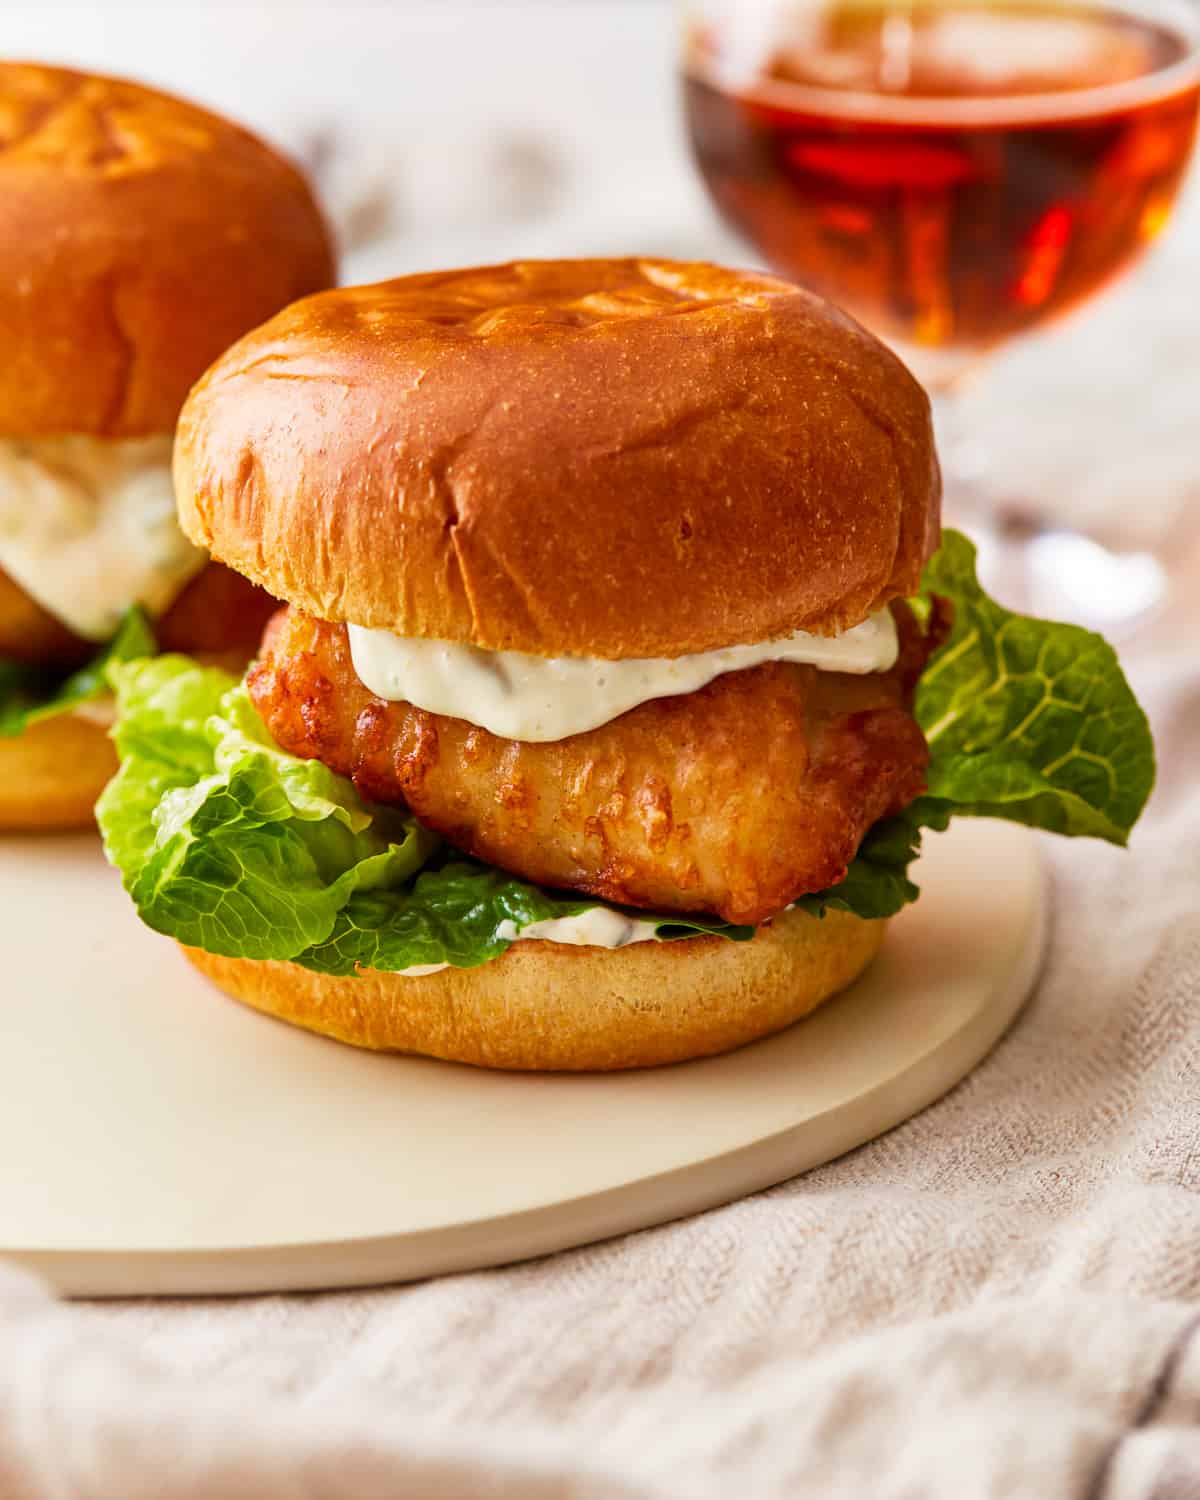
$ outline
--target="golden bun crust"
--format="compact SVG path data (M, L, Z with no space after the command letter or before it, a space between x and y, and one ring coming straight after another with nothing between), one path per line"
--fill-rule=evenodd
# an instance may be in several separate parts
M0 433L11 437L72 431L120 438L171 430L188 388L223 349L290 301L332 284L335 267L328 230L303 176L280 155L246 131L185 101L133 83L35 64L0 63Z
M227 351L193 391L181 416L175 468L182 523L192 539L275 595L320 618L542 655L671 656L808 629L833 634L891 598L912 592L938 540L940 485L927 397L903 365L861 326L812 295L771 276L657 259L530 262L419 276L321 294L290 307Z
M41 722L13 738L0 738L0 832L73 829L89 827L93 822L93 808L99 794L119 766L106 727L70 713Z
M710 937L663 944L641 943L613 951L530 941L516 944L500 958L474 969L450 969L417 978L367 971L357 978L321 976L292 964L220 957L185 947L187 958L224 991L260 1011L350 1044L502 1069L549 1071L607 1071L673 1063L723 1052L784 1028L851 983L878 952L887 925L831 911L820 921L800 912L786 912L746 944Z

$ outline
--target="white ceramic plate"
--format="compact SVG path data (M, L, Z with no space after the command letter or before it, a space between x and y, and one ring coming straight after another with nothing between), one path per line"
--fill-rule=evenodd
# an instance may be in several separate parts
M714 1206L822 1163L899 1123L952 1087L994 1044L1026 998L1041 955L1044 898L1033 838L1013 825L965 821L929 841L919 868L923 899L893 924L880 959L853 989L789 1031L721 1058L627 1075L513 1076L422 1060L360 1053L247 1011L209 987L168 942L140 926L92 837L0 840L0 906L4 928L0 1050L0 1253L26 1263L68 1293L91 1295L225 1293L364 1284L497 1264L627 1231Z

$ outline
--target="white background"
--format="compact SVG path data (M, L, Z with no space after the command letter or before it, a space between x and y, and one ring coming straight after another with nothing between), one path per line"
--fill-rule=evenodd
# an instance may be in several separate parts
M0 9L0 54L58 60L132 75L188 94L244 121L290 149L312 168L346 245L345 280L364 280L421 268L525 255L634 252L754 259L717 227L691 170L680 126L674 66L677 14L669 0L406 0L397 3L237 3L60 4L45 0ZM965 398L965 416L990 454L995 485L1068 516L1096 515L1125 536L1165 541L1178 556L1200 528L1200 192L1193 191L1164 243L1131 278L1076 320L1006 356Z

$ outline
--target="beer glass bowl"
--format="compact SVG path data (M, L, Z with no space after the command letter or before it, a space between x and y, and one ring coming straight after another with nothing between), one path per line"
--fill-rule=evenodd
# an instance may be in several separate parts
M919 0L696 0L685 8L683 79L686 119L695 160L719 213L771 266L841 305L893 346L936 398L946 467L948 514L976 532L985 556L1023 605L1115 629L1153 612L1166 593L1166 574L1158 559L1036 520L1043 508L992 498L977 447L955 432L953 392L1011 341L1081 307L1131 266L1168 223L1192 153L1200 107L1200 7L1184 0Z

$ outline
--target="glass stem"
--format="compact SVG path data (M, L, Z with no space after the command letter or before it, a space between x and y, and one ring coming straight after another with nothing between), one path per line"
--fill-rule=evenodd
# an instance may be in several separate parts
M978 546L979 578L998 601L1017 611L1079 623L1118 638L1132 631L1158 612L1168 596L1168 578L1161 561L1145 550L1120 550L1068 527L1056 527L1017 494L1000 492L994 483L986 447L964 422L959 396L961 379L941 383L933 394L936 433L943 471L945 522L968 533Z

